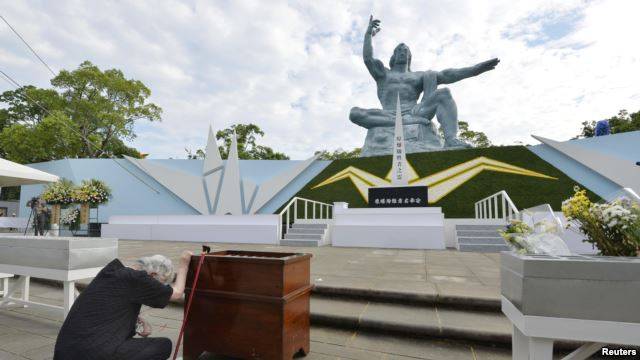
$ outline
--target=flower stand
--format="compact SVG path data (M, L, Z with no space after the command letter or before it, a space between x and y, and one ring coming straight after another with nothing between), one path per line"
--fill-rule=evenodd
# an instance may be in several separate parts
M80 229L81 233L86 234L88 234L89 214L90 208L89 204L85 203L82 203L80 207Z
M12 281L0 299L0 309L5 308L29 306L37 309L54 310L58 311L66 317L75 299L75 280L94 278L104 266L117 256L118 248L117 239L111 238L38 237L34 236L0 236L0 279L4 274L12 274L21 275L19 279ZM29 299L29 291L30 277L61 281L63 283L64 303L63 307L35 302ZM19 299L13 295L18 291L22 291Z
M50 235L55 236L59 236L60 232L60 227L59 225L60 221L61 209L61 205L59 204L52 204L51 213L51 221L50 223L51 227L50 231Z
M586 359L606 344L624 344L636 346L640 345L640 313L637 302L640 297L640 259L627 257L583 256L520 255L513 252L503 252L501 256L501 275L502 311L513 324L512 350L514 359L552 360L553 344L556 339L588 342L563 359Z

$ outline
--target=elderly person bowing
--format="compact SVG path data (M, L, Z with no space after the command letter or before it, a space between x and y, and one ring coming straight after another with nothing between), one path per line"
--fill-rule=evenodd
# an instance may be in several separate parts
M59 333L55 347L54 360L96 359L165 360L170 356L172 347L171 341L167 338L150 338L151 326L139 316L142 305L163 309L171 300L177 300L183 296L187 272L192 253L185 250L181 256L179 265L175 274L171 260L161 255L139 258L133 265L126 267L117 258L105 266L75 301ZM133 338L137 333L141 338ZM175 282L170 285L175 276Z

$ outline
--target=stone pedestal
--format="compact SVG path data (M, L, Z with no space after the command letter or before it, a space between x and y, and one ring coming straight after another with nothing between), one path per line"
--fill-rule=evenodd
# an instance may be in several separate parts
M334 220L331 238L333 246L354 247L395 248L410 249L445 249L444 232L444 216L440 207L408 208L348 208L348 204L336 202L333 209L333 216Z
M504 251L501 255L501 295L512 303L519 312L526 316L580 319L602 321L614 321L630 323L640 323L640 314L637 310L637 300L640 296L640 259L624 257L590 256L574 255L570 256L522 255Z
M102 267L118 256L118 240L114 238L99 238L51 237L27 236L0 236L0 264L28 267L65 270L70 270Z
M443 149L443 142L434 124L430 122L429 126L420 124L403 125L404 132L405 148L406 153L412 153L434 151ZM394 137L394 127L377 127L368 129L363 147L361 156L365 157L372 156L389 155L392 153Z

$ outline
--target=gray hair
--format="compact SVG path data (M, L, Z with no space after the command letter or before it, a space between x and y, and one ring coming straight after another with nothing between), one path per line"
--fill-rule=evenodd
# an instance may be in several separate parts
M135 263L140 269L145 271L148 273L155 273L154 278L162 283L166 284L170 284L173 280L174 276L174 271L172 261L166 257L162 255L152 255L154 256L143 257L136 260Z

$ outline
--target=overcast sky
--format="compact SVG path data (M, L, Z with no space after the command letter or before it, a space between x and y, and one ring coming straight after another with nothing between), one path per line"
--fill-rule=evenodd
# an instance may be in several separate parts
M73 69L86 59L103 69L119 68L129 77L143 81L152 91L151 101L164 108L162 123L139 123L133 145L153 158L185 158L184 148L204 147L209 123L217 130L235 123L256 123L267 133L261 142L298 160L311 156L315 150L360 147L366 132L347 119L350 107L379 107L374 84L361 59L362 39L370 13L381 20L382 31L374 38L374 55L387 64L394 46L401 41L410 46L413 55L412 71L468 66L498 56L502 61L494 71L449 86L458 105L460 120L469 122L471 129L484 131L495 144L535 143L530 133L564 141L580 132L580 122L614 116L619 109L640 110L640 47L638 43L637 15L640 11L640 0L587 1L477 0L440 1L219 1L30 1L0 0L0 12L23 36L54 70ZM0 22L0 68L21 83L49 87L51 75L5 25ZM2 81L0 91L11 89Z

